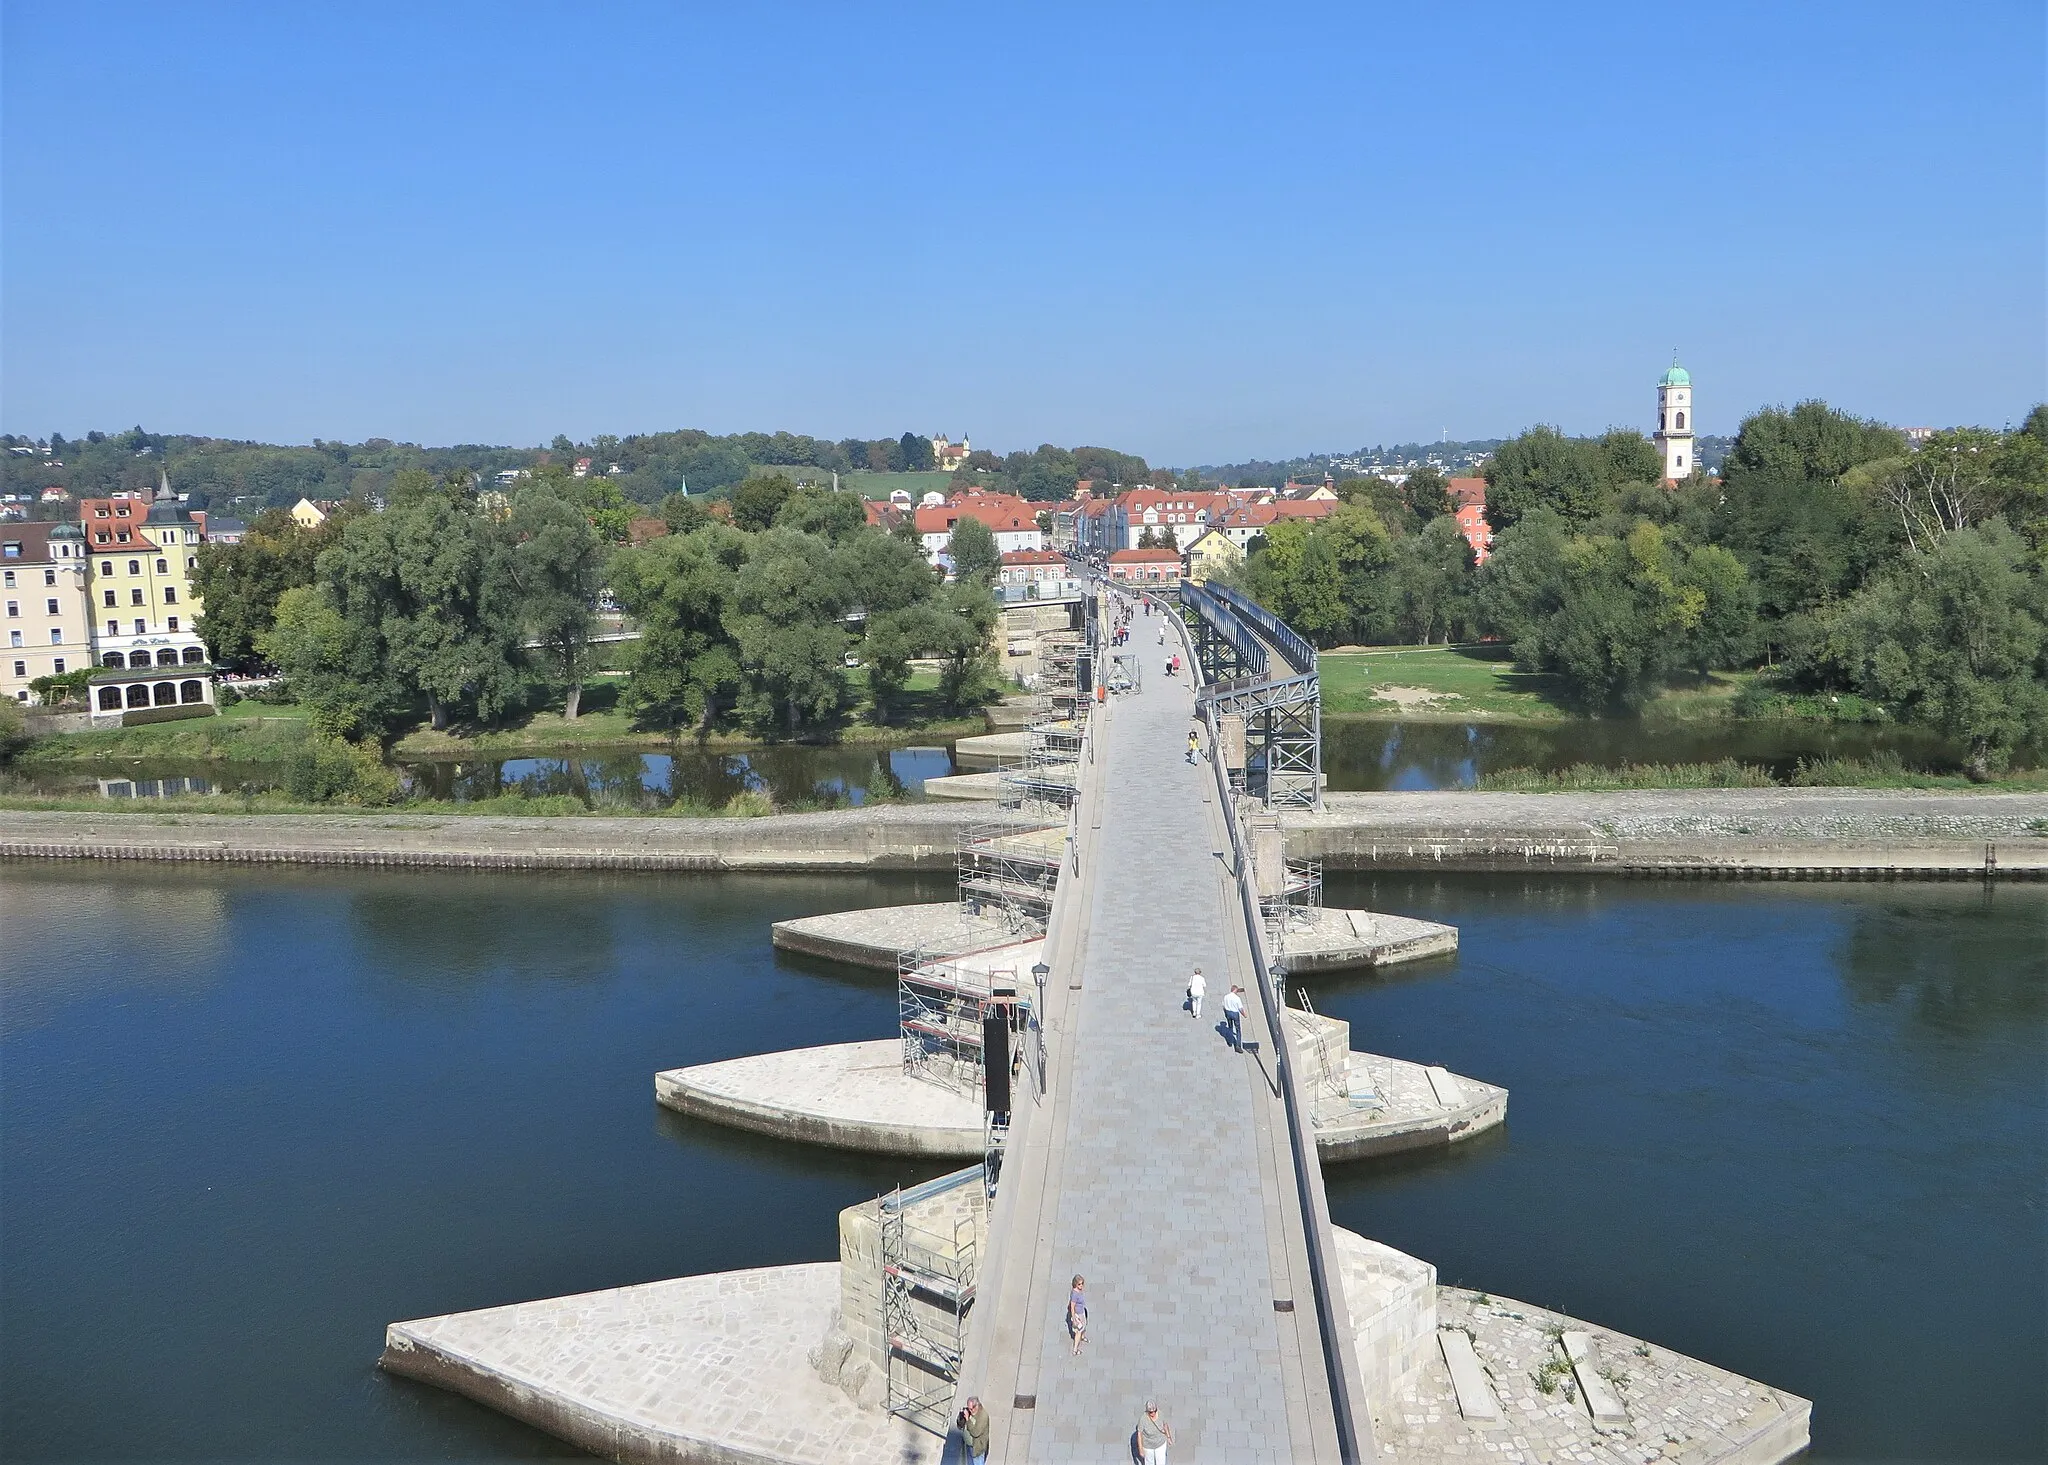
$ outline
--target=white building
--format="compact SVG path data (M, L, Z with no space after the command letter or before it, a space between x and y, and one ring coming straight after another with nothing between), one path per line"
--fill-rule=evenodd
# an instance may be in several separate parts
M1658 427L1654 436L1663 460L1663 475L1666 480L1679 481L1689 477L1697 465L1693 442L1693 415L1689 374L1675 362L1660 379L1658 390Z

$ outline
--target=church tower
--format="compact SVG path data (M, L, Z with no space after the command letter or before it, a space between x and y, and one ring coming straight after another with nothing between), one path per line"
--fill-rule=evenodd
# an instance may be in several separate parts
M1658 427L1654 436L1662 457L1664 478L1669 481L1683 481L1695 470L1697 463L1693 447L1693 415L1689 374L1677 364L1674 352L1674 363L1660 379L1658 390Z

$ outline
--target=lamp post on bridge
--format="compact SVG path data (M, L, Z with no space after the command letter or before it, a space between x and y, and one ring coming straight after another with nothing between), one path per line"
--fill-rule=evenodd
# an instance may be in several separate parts
M1044 1028L1046 990L1050 972L1049 966L1042 960L1032 966L1032 976L1036 985L1037 999L1033 1012L1033 1023L1035 1034L1037 1082L1036 1087L1037 1098L1043 1099L1046 1081L1046 1058Z

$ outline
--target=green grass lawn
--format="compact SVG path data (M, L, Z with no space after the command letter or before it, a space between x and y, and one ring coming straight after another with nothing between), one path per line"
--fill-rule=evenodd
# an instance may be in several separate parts
M1392 717L1411 720L1541 723L1566 721L1576 715L1563 698L1563 681L1553 675L1518 672L1504 647L1487 645L1460 647L1395 647L1322 653L1321 662L1323 708L1326 715Z
M868 498L886 499L893 490L901 489L910 493L915 501L927 492L946 492L954 474L938 471L895 473L880 473L861 470L840 475L841 486L855 488Z
M113 727L39 738L16 756L23 763L64 762L110 762L152 758L198 758L223 761L266 762L286 757L305 737L305 715L299 708L244 701L223 709L216 717L188 719L126 728Z

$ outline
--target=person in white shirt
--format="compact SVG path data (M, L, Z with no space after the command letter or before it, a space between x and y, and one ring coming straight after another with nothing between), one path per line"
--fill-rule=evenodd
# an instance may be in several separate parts
M1244 1003L1241 986L1233 985L1222 1000L1224 1018L1229 1038L1235 1051L1241 1054L1243 1050L1241 1019Z
M1200 1019L1202 1003L1206 993L1205 979L1200 968L1196 966L1187 986L1187 1005L1192 1018Z

